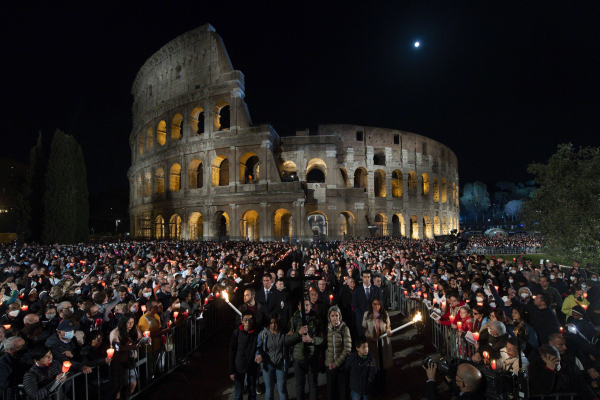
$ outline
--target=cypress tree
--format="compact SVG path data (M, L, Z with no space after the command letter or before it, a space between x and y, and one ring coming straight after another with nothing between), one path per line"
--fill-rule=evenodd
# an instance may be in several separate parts
M69 136L71 141L72 155L74 162L74 168L75 178L74 182L75 190L75 197L76 213L75 211L76 225L74 235L75 242L87 242L89 238L89 206L87 180L86 166L81 147L73 137Z
M42 142L42 134L40 130L36 145L31 149L29 157L29 163L22 191L19 196L19 201L21 217L20 224L20 233L25 240L41 242L44 215L43 208L43 198L45 186L46 160L43 153Z

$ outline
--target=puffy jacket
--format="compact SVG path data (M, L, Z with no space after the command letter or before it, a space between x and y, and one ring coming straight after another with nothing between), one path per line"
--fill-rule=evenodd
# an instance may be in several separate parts
M258 367L254 360L257 347L257 335L255 326L247 333L243 328L243 324L237 329L235 330L230 341L229 352L229 367L230 375L239 374L243 374L252 369Z
M286 344L293 346L293 359L299 361L307 361L310 359L318 359L320 352L316 350L316 346L320 346L323 342L323 333L320 318L312 309L307 319L306 324L304 324L300 310L299 310L294 313L290 322L290 330L291 334L286 342ZM308 335L315 340L311 343L305 343L302 341L302 337L298 332L303 325L308 326Z
M71 339L68 343L63 342L58 336L58 333L57 333L49 337L45 344L51 351L53 358L54 359L61 362L68 361L80 361L79 356L79 347L75 338ZM66 351L72 352L73 358L70 358L63 354Z
M54 359L48 367L42 367L34 364L28 372L24 375L23 384L29 400L39 400L48 398L50 393L53 393L57 390L62 390L63 384L53 392L51 391L53 384L54 386L56 376L62 373L62 363ZM72 362L71 370L69 371L80 372L84 365L76 362Z
M350 388L353 391L363 395L369 394L371 385L373 382L377 373L377 368L375 365L375 361L371 353L367 354L366 358L363 359L359 357L357 352L353 352L349 357L343 367L344 370L349 370Z
M352 350L352 340L348 326L342 321L338 329L334 330L332 325L330 322L327 331L327 347L325 355L325 366L329 366L331 363L335 363L336 367L342 367L350 354Z

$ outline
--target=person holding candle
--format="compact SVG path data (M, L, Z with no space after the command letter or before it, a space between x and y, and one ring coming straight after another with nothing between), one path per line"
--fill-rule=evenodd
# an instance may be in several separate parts
M587 338L591 342L596 342L595 338L597 338L600 334L600 328L592 324L588 315L587 311L584 306L576 305L571 310L572 315L567 318L567 324L573 324L577 329L577 331Z
M103 400L110 400L118 388L118 383L110 379L109 370L105 366L111 363L113 354L109 357L107 353L108 344L103 342L102 331L96 330L90 333L87 337L86 342L82 347L80 353L82 362L91 368L100 367L100 381L98 381L98 376L94 373L87 379L92 389L90 397L98 397L94 390L100 391ZM114 352L114 348L109 349Z
M488 321L488 314L487 309L483 306L476 306L472 308L473 322L472 332L480 332L482 328Z
M160 336L170 330L161 328L161 321L159 315L159 303L155 300L151 300L146 303L147 310L145 314L139 319L137 327L141 332L150 331L150 344L146 345L141 348L141 353L146 355L147 359L149 376L153 376L155 373L157 362L160 356L161 344Z
M374 392L385 395L386 391L386 370L393 366L393 356L390 338L392 336L390 319L388 314L378 297L374 297L371 301L369 310L365 312L363 320L363 331L369 342L369 352L373 355L378 371L375 382L374 388ZM387 336L380 338L386 332Z
M229 371L230 379L234 382L235 400L241 400L243 396L244 381L246 380L248 387L249 394L248 398L252 400L256 399L256 386L258 378L259 369L256 360L257 343L258 339L257 328L254 318L254 314L251 311L247 310L242 313L242 324L234 331L229 344Z
M9 325L20 330L24 327L24 324L22 316L20 317L22 313L21 309L19 304L15 302L8 304L7 311L5 315L0 318L0 325Z
M580 285L574 283L569 290L569 294L570 293L564 301L561 309L563 313L567 318L571 316L571 311L574 306L579 305L584 305L589 306L590 302L585 298L583 296L583 290Z
M460 307L453 325L452 326L462 332L468 332L472 331L473 322L473 318L472 311L469 306L464 305ZM460 327L459 325L460 322Z
M480 362L484 359L483 355L486 351L491 359L496 359L500 358L500 350L506 346L506 342L509 336L503 323L499 321L491 321L488 328L489 334L489 340L487 344L483 344L480 342L475 342L476 353L472 356L472 360L476 362Z
M507 339L506 346L500 350L500 358L499 363L501 367L504 371L510 371L516 374L520 373L519 372L519 354L518 349L520 346L521 352L521 358L522 368L526 373L528 370L529 362L524 353L523 350L525 348L525 344L522 340L519 344L519 338L515 337L511 337Z
M449 317L455 317L458 311L459 307L466 304L460 300L460 294L454 293L448 296L448 301L446 310L444 314L440 319L435 322L439 324L448 326L452 325L451 318Z

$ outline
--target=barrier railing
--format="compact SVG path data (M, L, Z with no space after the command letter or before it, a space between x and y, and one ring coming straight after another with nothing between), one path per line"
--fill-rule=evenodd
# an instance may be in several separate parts
M158 336L152 339L161 341L160 349L151 352L151 346L143 345L132 353L126 367L107 365L92 368L92 373L86 374L69 372L65 381L43 397L44 399L59 400L65 399L67 394L71 400L83 399L88 400L99 399L110 399L117 389L130 391L133 387L135 392L129 393L126 397L133 398L137 397L180 366L188 362L188 357L221 328L225 322L233 318L234 314L231 308L221 300L216 300L206 306L203 312L198 311L190 313L189 317L182 320L172 327L171 332L162 336ZM21 386L0 391L1 400L25 400L34 398L25 395L25 388ZM124 379L120 378L124 375L128 376ZM111 364L118 361L113 359Z
M541 247L505 247L500 246L496 247L472 247L465 250L465 254L484 255L497 255L520 254L521 252L525 252L525 254L537 254L541 253Z

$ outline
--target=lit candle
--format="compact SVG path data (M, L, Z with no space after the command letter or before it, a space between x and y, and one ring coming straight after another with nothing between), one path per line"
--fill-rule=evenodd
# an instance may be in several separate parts
M583 297L586 298L587 298L588 294L585 292L584 294L583 292Z
M423 296L426 300L428 296L428 294L427 293L423 293Z
M64 361L62 367L62 372L65 373L69 372L69 370L71 366L71 362L69 361Z
M404 283L403 279L402 281L401 279L400 284L403 285Z
M7 325L3 325L3 326L5 330L9 330L11 327L11 325L9 324L5 324Z
M412 288L415 289L416 287L415 283L414 285L413 283Z
M179 314L179 313L180 312L176 311L174 312L173 313L173 318L176 319L177 319L177 318Z
M484 351L483 354L484 359L487 360L489 359L489 353L486 351Z
M561 336L563 333L563 328L561 325L560 330Z
M105 287L106 286L106 282L102 281L102 286Z
M113 357L115 349L114 348L110 348L108 349L107 350L107 358L111 359Z
M408 294L407 290L404 290L404 296L406 297Z
M330 297L330 303L333 299L333 294L330 294L329 299Z
M218 292L216 292L215 295L215 297L219 298L220 297L220 293Z
M536 296L537 295L533 295L532 298L533 299L535 300Z
M483 302L478 302L477 305L479 306L483 306Z
M496 370L497 368L497 363L495 359L493 360L491 360L491 366L492 370Z
M419 291L417 293L419 297L423 294L421 293L423 292Z
M204 302L205 305L207 305L209 300L207 297Z
M462 321L458 321L457 324L457 329L460 330L462 329Z
M435 304L437 303L437 299L435 298L434 297L432 301L434 305Z
M146 306L145 305L141 305L141 308L142 312L146 312Z
M22 307L21 305L21 309L22 311L26 311L28 310L28 306L27 305L23 305Z
M450 322L453 323L455 318L455 317L454 315L450 315L449 318Z
M187 309L184 313L184 317L187 319L189 316L189 312Z
M496 291L500 290L499 289L499 286L494 286Z
M437 292L438 288L438 284L434 284L434 290L436 290Z
M442 308L445 309L446 307L446 301L442 301Z
M171 328L172 324L172 321L168 321L167 324L167 328Z
M587 310L588 306L589 305L584 305L586 304L582 305L582 307L585 309L583 310Z
M143 336L147 337L145 338L150 338L150 331L144 331Z
M472 334L475 341L479 341L480 333L478 332L473 332Z

